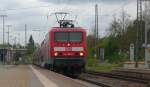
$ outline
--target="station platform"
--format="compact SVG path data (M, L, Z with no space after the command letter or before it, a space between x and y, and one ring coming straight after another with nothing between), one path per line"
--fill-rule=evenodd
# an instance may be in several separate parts
M126 61L128 62L124 62L123 68L126 69L140 69L149 70L150 68L150 66L146 65L147 64L143 61L136 62L132 61Z

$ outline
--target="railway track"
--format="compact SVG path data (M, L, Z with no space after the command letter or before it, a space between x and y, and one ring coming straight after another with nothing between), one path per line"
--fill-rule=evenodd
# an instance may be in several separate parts
M90 71L86 71L87 74L91 74L94 75L107 77L112 78L124 80L131 81L139 83L144 83L145 84L149 83L150 79L145 78L144 80L144 78L134 77L125 75L118 73L104 72L96 72Z
M83 74L84 75L79 78L81 79L97 85L104 87L113 87L115 86L106 83L102 81L102 82L98 80L100 76L101 77L104 77L113 79L117 79L118 80L131 82L132 83L143 84L146 86L139 86L142 87L150 87L149 83L150 79L146 78L142 78L142 74L140 75L138 74L137 78L136 75L132 76L133 75L126 75L121 73L123 72L116 72L118 71L114 72L97 72L91 71L87 71ZM136 73L131 73L134 74Z
M93 81L85 78L79 78L79 79L93 84L97 85L101 87L113 87L113 86L106 84L102 82Z

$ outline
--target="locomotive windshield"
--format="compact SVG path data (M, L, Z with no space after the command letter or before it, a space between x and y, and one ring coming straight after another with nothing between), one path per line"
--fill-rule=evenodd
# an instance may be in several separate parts
M68 33L64 32L56 32L55 35L55 41L60 42L67 42L68 40Z
M58 42L81 42L82 40L82 32L55 32L55 41Z
M70 32L69 35L69 41L74 42L81 42L82 40L82 33L80 32Z

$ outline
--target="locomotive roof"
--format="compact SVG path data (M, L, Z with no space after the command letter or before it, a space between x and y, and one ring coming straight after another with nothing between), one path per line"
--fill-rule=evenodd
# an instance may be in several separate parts
M55 31L77 31L86 32L84 31L86 30L81 27L69 28L63 28L57 27L53 27L50 31L54 32Z

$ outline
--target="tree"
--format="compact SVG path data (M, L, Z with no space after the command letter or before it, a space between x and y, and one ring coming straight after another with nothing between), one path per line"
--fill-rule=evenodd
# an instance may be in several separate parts
M131 43L131 39L129 37L133 38L132 37L136 40L137 39L133 36L136 36L136 33L131 31L136 31L132 20L130 20L130 16L123 10L122 9L121 15L118 17L117 17L114 15L108 31L108 36L104 37L100 44L105 48L105 59L106 59L110 62L115 62L119 61L121 62L127 59L127 52L129 49Z
M130 46L130 44L125 45L127 44L125 43L129 43L125 41L128 39L126 35L127 35L127 32L129 28L130 25L131 27L133 23L134 22L130 20L130 16L123 10L122 10L121 14L117 19L115 15L114 14L114 18L111 24L108 33L109 31L109 37L111 37L116 44L117 42L118 47L120 51L126 51L124 50Z
M32 35L30 35L29 42L27 45L27 52L28 54L32 54L33 53L35 49L35 45Z

